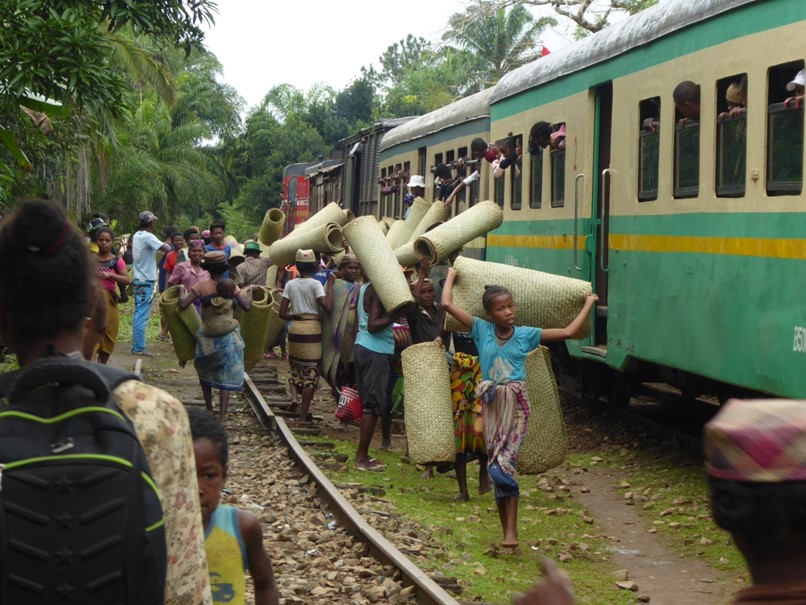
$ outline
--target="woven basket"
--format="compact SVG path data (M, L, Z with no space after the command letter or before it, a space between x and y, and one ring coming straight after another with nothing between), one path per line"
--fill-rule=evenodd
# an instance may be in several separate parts
M343 238L340 226L335 223L329 223L315 228L305 230L301 232L297 230L272 244L269 249L269 255L272 261L279 266L285 266L295 261L297 251L301 249L311 249L317 252L324 252L332 254L343 249Z
M502 285L511 291L517 308L516 325L546 328L562 328L568 325L578 314L591 290L591 284L585 281L533 270L477 260L460 256L454 264L458 274L453 290L453 302L474 316L485 317L485 312L481 302L485 285ZM446 330L463 332L468 330L448 314L446 321ZM591 325L588 319L578 337L582 338L588 334Z
M265 340L267 345L271 345L277 338L280 333L286 325L286 320L279 317L279 311L282 299L282 290L274 288L270 291L271 298L270 311L267 327L266 339Z
M165 319L172 339L176 356L179 361L189 361L195 359L196 343L196 334L201 327L201 320L195 306L191 305L185 309L180 311L178 305L181 288L173 287L164 291L159 300L160 312Z
M250 310L242 314L240 321L240 329L244 344L244 367L248 372L261 359L265 349L272 300L271 291L267 288L261 287L252 289L252 304Z
M344 226L344 237L349 241L353 253L358 257L363 269L372 283L385 309L390 313L403 306L414 302L408 283L374 216L362 216Z
M406 242L402 240L403 231L407 228L404 220L395 220L390 226L386 234L386 239L388 246L392 249L394 249Z
M266 212L259 231L259 242L266 246L269 246L282 237L282 233L286 218L284 213L278 208L271 208Z
M556 382L552 368L549 350L542 346L526 355L526 388L531 410L525 438L518 454L517 463L518 472L522 474L539 474L557 466L563 462L566 452L566 431Z
M432 204L428 211L414 230L407 241L413 243L418 238L425 233L429 227L437 223L443 222L448 220L450 213L450 208L440 201Z
M428 259L432 266L447 258L450 254L477 237L484 235L501 225L503 221L503 211L496 202L483 201L468 209L434 229L418 237L415 242L415 248L420 256Z
M450 373L444 349L439 345L432 342L426 342L408 347L401 353L404 380L405 424L410 460L416 464L447 462L455 462L455 453L453 417L451 400Z
M332 202L326 206L303 222L297 225L293 232L295 236L304 232L321 227L330 223L335 223L340 226L345 225L348 221L348 216L344 210L336 202Z

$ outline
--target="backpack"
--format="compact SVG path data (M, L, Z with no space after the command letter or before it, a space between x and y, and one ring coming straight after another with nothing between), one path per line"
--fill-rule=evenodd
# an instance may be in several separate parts
M162 605L167 562L163 514L155 484L133 426L111 398L112 388L137 376L122 371L77 359L61 357L40 359L19 372L0 377L0 394L3 398L0 410L0 603L51 604L64 601L89 605Z

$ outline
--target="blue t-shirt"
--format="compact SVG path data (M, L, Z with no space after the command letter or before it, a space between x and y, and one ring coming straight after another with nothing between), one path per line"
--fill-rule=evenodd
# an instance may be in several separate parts
M495 324L474 316L471 332L471 336L478 350L480 363L483 379L499 384L526 380L525 361L526 355L538 347L541 339L542 329L520 326L516 326L512 335L505 343L499 345L495 332Z
M336 270L329 269L319 268L311 276L312 278L320 282L323 286L327 285L328 276Z

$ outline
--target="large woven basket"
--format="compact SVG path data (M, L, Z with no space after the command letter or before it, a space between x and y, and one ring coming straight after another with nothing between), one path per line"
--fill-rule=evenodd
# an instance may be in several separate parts
M423 235L430 226L442 222L447 221L450 214L450 207L441 202L436 202L431 205L426 213L414 230L407 241L413 243L422 235Z
M407 347L401 354L404 380L405 424L410 460L416 464L451 462L455 460L453 416L451 400L450 371L444 349L431 341Z
M318 228L331 223L335 223L340 226L346 224L349 218L348 214L336 202L332 202L326 206L303 222L297 225L294 230L294 235L302 233L306 231Z
M287 321L279 317L279 311L282 299L282 290L271 287L270 290L271 300L269 317L267 325L266 341L266 345L271 345L276 339L285 326Z
M406 242L402 240L403 233L407 228L405 220L395 220L390 226L386 234L386 239L388 246L392 249L394 249Z
M165 320L171 335L176 356L179 361L189 361L195 359L196 343L196 335L201 326L201 320L195 306L191 305L183 310L179 310L178 304L181 288L173 287L168 289L160 295L159 302L160 311Z
M344 236L350 243L351 249L358 258L365 272L372 283L385 309L390 313L404 306L414 302L409 285L393 252L390 248L374 216L364 216L356 219L344 226Z
M432 230L422 234L415 240L415 248L421 257L428 258L432 266L436 264L464 245L477 237L484 235L501 225L503 221L503 211L496 202L485 201L477 204Z
M525 438L518 455L517 462L518 472L522 474L538 474L560 465L565 458L567 442L565 426L556 381L552 368L549 350L542 346L526 355L526 388L531 410Z
M265 349L272 300L271 291L267 288L261 287L252 289L252 302L250 310L242 314L240 321L240 329L244 344L244 367L248 372L261 359Z
M453 302L474 316L485 317L485 312L481 302L485 285L500 285L509 289L513 296L517 311L516 325L546 328L562 328L568 325L578 314L591 290L591 284L585 281L538 271L496 263L482 261L460 256L453 262L458 274L453 290ZM448 314L446 321L446 330L463 332L468 330ZM589 319L580 333L579 338L586 336L590 328Z
M332 254L343 249L343 238L341 228L337 223L328 223L315 228L302 230L301 233L297 230L272 244L269 249L269 255L272 261L279 266L284 266L295 261L297 251L301 249L311 249L317 252L324 252Z
M284 213L278 208L271 208L266 212L259 231L259 242L266 246L269 246L282 237L282 233L286 218Z

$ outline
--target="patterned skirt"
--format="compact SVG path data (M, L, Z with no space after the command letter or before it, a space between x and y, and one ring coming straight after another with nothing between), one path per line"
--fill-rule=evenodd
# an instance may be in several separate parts
M196 350L194 365L201 383L208 386L222 390L239 391L243 390L244 376L244 368L243 357L244 343L240 333L240 327L222 336L206 336L201 328L197 333Z
M481 378L481 370L477 357L462 353L455 353L452 360L450 377L455 439L455 448L458 453L468 454L471 458L481 455L486 455L486 446L484 436L482 413L483 414L482 404L476 394L476 387Z
M299 389L314 387L318 385L320 374L320 366L322 355L322 339L321 324L318 315L310 314L294 315L288 333L288 347L290 371L289 381Z
M103 293L106 303L106 321L105 330L101 341L98 347L98 352L104 352L111 355L113 353L119 330L119 316L118 301L115 293L103 287Z

